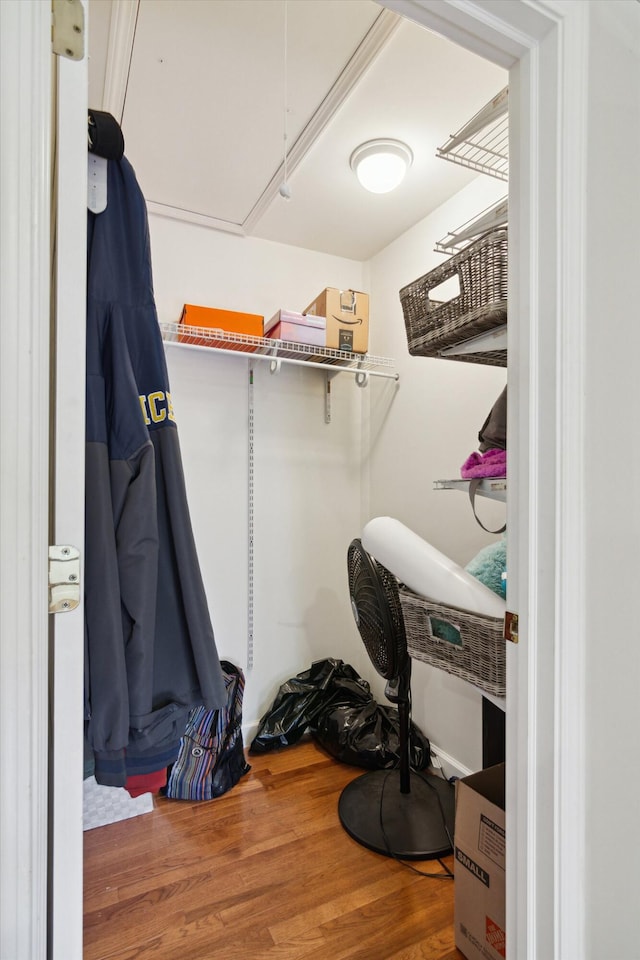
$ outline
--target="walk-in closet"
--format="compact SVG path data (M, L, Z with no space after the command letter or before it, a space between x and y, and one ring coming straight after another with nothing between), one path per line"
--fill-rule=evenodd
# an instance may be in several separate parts
M637 145L638 4L624 0L495 4L479 0L106 0L5 1L1 10L2 290L3 589L13 600L2 605L2 952L11 960L171 956L396 960L428 953L443 960L489 952L526 959L631 957L634 878L621 852L638 831L630 803L611 810L611 787L589 758L604 755L615 777L632 766L637 655L630 634L636 499L632 480L603 502L605 479L637 475L629 422L635 399L635 271L625 269L637 244L638 201L630 149L612 165L611 143ZM320 737L319 711L299 742L264 752L257 739L287 683L321 673L326 663L347 689L397 709L400 759L391 776L344 762ZM213 800L171 797L172 778L201 762L199 705L220 704L231 689L243 697L237 781ZM177 660L157 659L147 681L158 700L130 715L126 743L100 735L97 690L116 676L119 694L145 704L145 647L138 644L138 603L166 653L177 633L190 635ZM507 868L503 915L456 922L459 886L444 878L456 868L495 891L464 838ZM410 791L440 809L448 844L402 846L414 823L404 774L428 753L441 788ZM496 809L454 847L447 818L475 792ZM362 171L378 148L405 167L394 190L365 190ZM121 666L94 639L110 627L94 605L108 596L113 621L132 631ZM498 673L488 679L465 639L469 630L489 647ZM150 593L137 590L140 557L159 548ZM123 163L101 141L107 116L123 139ZM125 188L134 200L108 242L106 230ZM153 767L188 714L179 756ZM369 643L369 627L384 605L382 658ZM456 589L472 584L493 598L481 612ZM480 582L478 564L500 551L492 589ZM142 290L147 338L127 324ZM100 285L107 273L121 281L119 305ZM501 440L489 439L488 427L500 419ZM122 417L122 387L135 401ZM606 550L615 535L617 563Z
M161 3L142 0L129 22L115 4L90 3L89 107L111 112L122 125L126 156L134 169L148 207L155 299L165 347L194 533L219 655L245 671L243 726L247 747L282 683L327 656L351 664L385 704L384 683L372 667L354 621L347 577L347 547L372 517L396 518L461 568L496 537L477 524L466 495L453 491L487 413L506 384L506 309L497 320L464 329L446 343L467 342L488 329L486 343L459 354L415 349L399 292L440 264L455 263L455 255L497 224L506 239L508 175L508 72L369 0L356 3L271 2ZM272 350L241 336L196 332L185 304L256 314L268 321L277 311L301 311L326 287L366 292L369 304L369 341L364 355L343 363L344 351ZM464 776L483 767L483 691L459 676L415 660L412 677L412 719L429 737L436 764L449 776ZM410 150L410 166L399 189L382 195L365 191L349 161L358 146L378 138L403 142ZM506 480L493 500L477 497L476 509L488 531L504 525ZM463 298L471 284L454 270L430 300ZM506 242L495 255L504 262L502 300L506 307ZM504 649L502 675L493 700L504 710Z

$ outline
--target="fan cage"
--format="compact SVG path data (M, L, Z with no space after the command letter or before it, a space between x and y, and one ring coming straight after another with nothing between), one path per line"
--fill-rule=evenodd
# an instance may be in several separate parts
M360 635L373 665L378 673L386 680L394 680L404 671L409 661L404 619L399 597L397 580L394 575L367 553L359 540L353 540L348 551L348 568L350 597Z

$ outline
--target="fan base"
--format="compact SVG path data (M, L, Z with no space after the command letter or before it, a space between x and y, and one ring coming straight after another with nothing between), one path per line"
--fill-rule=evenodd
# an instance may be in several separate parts
M400 793L400 774L398 769L370 771L348 784L341 794L338 807L340 821L345 830L355 841L380 854L406 860L427 860L449 855L452 851L450 838L454 835L454 787L443 778L427 774L412 774L410 778L410 793ZM448 837L443 824L443 815L449 832Z

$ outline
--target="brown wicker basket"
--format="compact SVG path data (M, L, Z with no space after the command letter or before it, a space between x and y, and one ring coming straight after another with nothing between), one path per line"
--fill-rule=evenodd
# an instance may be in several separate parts
M490 231L438 267L400 290L400 296L405 322L409 353L416 356L442 357L442 350L502 326L507 320L508 231L505 226ZM489 353L481 352L457 355L448 359L502 366L507 366L506 350L496 350ZM440 302L430 299L430 292L456 274L459 280L460 294L445 302Z
M399 595L405 627L408 651L411 657L466 680L485 692L498 696L504 696L506 692L506 645L503 635L503 619L485 616L427 599L412 592L406 586L399 584Z

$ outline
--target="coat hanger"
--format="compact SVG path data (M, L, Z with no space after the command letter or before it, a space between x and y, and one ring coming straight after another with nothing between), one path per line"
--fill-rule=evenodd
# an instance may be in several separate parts
M95 214L101 213L107 207L107 168L109 160L120 160L124 154L124 139L120 126L113 116L106 112L89 109L88 117L88 209Z

